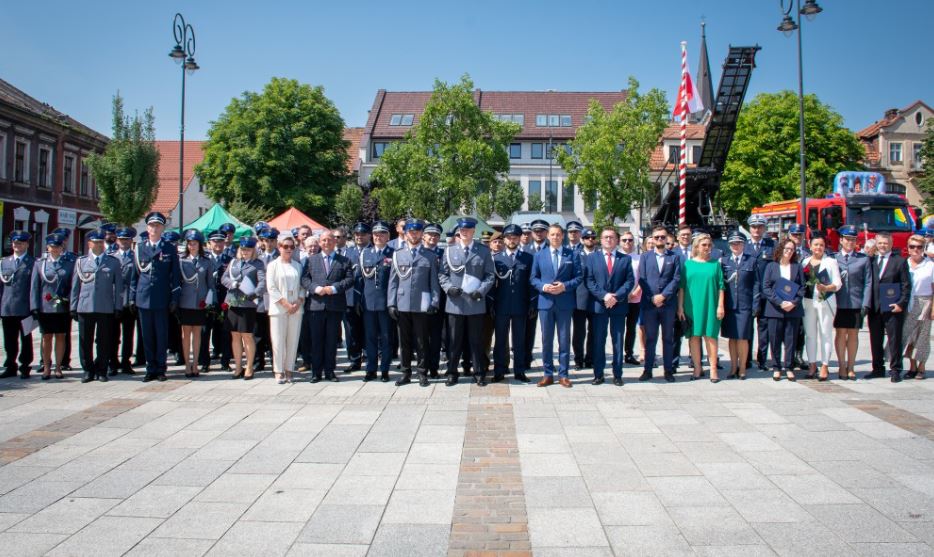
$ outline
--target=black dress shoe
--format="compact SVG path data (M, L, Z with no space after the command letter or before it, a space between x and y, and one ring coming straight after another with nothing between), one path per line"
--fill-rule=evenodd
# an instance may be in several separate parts
M109 371L109 375L112 376L116 376L119 374L119 370L117 369L112 369Z
M668 372L665 372L664 377L665 381L670 382L674 382L676 381L673 370Z
M491 380L492 383L498 383L503 381L504 379L504 375L500 374L494 374L494 375Z
M0 375L0 379L6 378L15 377L18 373L16 369L12 369L14 370L7 370L1 374Z
M94 381L95 377L93 374L85 374L81 379L80 381L82 384L87 383Z
M642 382L652 380L653 376L651 372L643 372L638 379L638 380Z
M594 385L602 385L605 381L606 380L602 377L597 377L592 380L591 384Z
M402 377L395 382L395 386L399 387L411 383L411 372L404 372Z
M108 382L109 380L109 378L107 374L105 372L104 374L100 374L97 379L101 382Z
M422 387L426 387L430 386L430 383L427 374L419 374L419 385Z
M229 363L223 363L220 368L222 372L231 372L231 367Z
M428 375L429 378L438 378L439 376L439 374L437 370L429 370Z
M147 383L152 381L155 380L155 376L148 374L146 374L143 379L142 381L143 383Z
M339 378L335 375L330 375L332 376L328 378L329 381L334 382L339 382Z
M890 377L890 381L893 383L898 383L902 381L901 373L899 372L892 372Z
M167 380L167 378L165 374L159 374L156 379L160 382L163 382Z
M65 364L61 366L61 369L65 371L73 371L72 367L70 365L66 364Z
M633 356L627 356L623 359L626 364L635 365L641 365L641 362Z
M28 380L30 376L30 372L20 373L20 379L23 380Z
M622 378L621 377L617 377L613 379L613 384L617 386L623 386L624 383Z
M367 372L363 378L363 382L368 382L376 379L376 373L375 371L373 372Z
M475 375L475 381L477 385L481 387L485 387L487 384L484 374L479 374Z
M863 379L867 379L884 378L885 376L885 372L883 371L872 371L868 373L866 373L863 377Z
M321 378L317 376L313 376L310 380L311 383L317 383L321 381Z
M446 386L453 386L457 384L458 382L458 376L455 374L448 374L445 383Z
M200 367L200 369L199 373L205 373L205 374L209 373L209 365L204 365Z
M345 373L349 373L362 370L361 365L358 361L357 363L352 363L345 371Z
M530 382L529 378L524 374L526 373L519 372L514 375L514 379L521 382L525 383L529 383Z
M380 380L382 381L380 382L389 382L390 380L388 372L382 372Z

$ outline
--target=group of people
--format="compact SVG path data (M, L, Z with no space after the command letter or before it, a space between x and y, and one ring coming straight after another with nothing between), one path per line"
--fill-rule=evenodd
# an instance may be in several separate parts
M41 379L60 378L67 367L72 319L78 323L80 359L85 383L145 365L144 381L165 380L170 350L189 379L210 371L212 356L235 378L251 379L265 368L268 353L277 382L292 382L296 371L311 371L311 381L337 381L337 350L343 342L351 371L365 369L364 381L389 381L391 365L398 356L399 387L416 380L424 387L443 372L448 386L457 384L462 371L480 385L503 380L511 370L514 380L528 382L537 327L541 328L543 374L538 386L557 384L570 388L571 355L578 369L593 368L593 385L603 384L609 366L614 385L623 386L623 364L642 366L641 382L652 379L660 339L664 380L675 381L683 336L688 338L693 380L706 376L719 383L718 337L728 338L730 378L745 379L754 356L760 369L771 369L773 380L796 380L795 370L806 350L808 377L826 381L835 352L839 379L855 379L857 333L868 316L873 377L901 379L903 354L910 361L909 375L923 380L929 343L934 262L927 257L925 237L911 236L906 259L893 252L889 234L876 233L872 256L858 251L855 226L840 227L840 251L830 255L823 237L814 232L805 246L803 226L795 225L777 242L765 236L765 219L755 214L748 221L750 239L735 231L728 237L729 253L721 253L708 233L683 226L673 234L663 227L653 229L640 252L634 234L610 228L596 231L571 221L565 227L540 220L477 239L475 219L461 218L441 248L442 226L417 219L398 219L392 241L390 224L382 221L312 234L307 226L282 233L264 222L255 223L253 234L235 240L235 226L226 224L213 231L165 232L165 216L155 211L146 216L146 232L108 226L88 234L85 255L65 251L66 229L45 237L46 253L36 261L29 253L30 235L22 230L11 233L12 255L0 260L0 307L6 356L4 377L30 377L33 329L41 330ZM642 332L643 360L635 358L636 330ZM709 372L702 370L704 351Z

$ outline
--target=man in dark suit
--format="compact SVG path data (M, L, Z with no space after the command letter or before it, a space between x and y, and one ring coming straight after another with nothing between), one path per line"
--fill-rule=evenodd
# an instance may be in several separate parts
M892 236L885 232L878 232L875 237L877 254L873 259L872 278L872 303L868 316L872 362L872 371L863 378L877 378L885 376L885 360L889 361L891 382L900 382L902 367L902 331L905 313L908 306L911 286L907 260L892 251ZM883 338L888 338L883 351Z
M760 370L766 370L769 345L768 322L764 315L765 305L767 301L762 294L762 287L765 269L769 262L773 260L775 246L774 241L765 234L767 221L762 215L752 215L746 220L751 236L744 248L744 253L751 255L756 259L756 265L759 287L757 306L753 308L753 314L756 319L757 336L758 340L756 355L756 361ZM747 368L751 362L753 351L750 343L749 357L747 363Z
M528 368L524 345L525 339L526 321L529 314L534 314L533 298L537 298L537 293L530 287L530 279L534 256L520 249L519 240L522 231L519 226L513 224L505 227L503 233L505 248L494 256L494 269L496 277L496 284L494 294L494 328L495 334L493 382L502 381L509 366L509 349L511 344L513 359L513 373L516 380L527 383L529 380L525 373Z
M618 252L619 234L614 228L606 228L601 233L601 249L585 258L584 281L591 296L593 320L593 354L594 386L604 383L604 370L606 363L606 340L608 325L613 349L612 366L615 386L623 386L622 376L624 352L623 337L628 309L628 297L634 286L634 278L630 256Z
M593 310L591 296L583 279L576 291L576 303L572 323L572 351L577 369L591 368L593 364L593 341L594 335ZM569 247L576 252L581 259L582 273L584 268L587 257L594 252L596 243L596 234L592 228L584 228L579 232L572 234L571 226L580 226L578 222L573 221L568 224ZM576 243L571 242L573 236L579 236L580 241Z
M652 234L655 244L655 250L640 255L639 276L639 283L642 293L641 303L642 321L645 331L645 350L644 371L638 380L645 381L652 379L655 360L655 352L660 328L662 339L664 376L666 381L674 382L674 338L677 304L677 296L681 272L681 258L666 248L667 231L664 227L658 226L653 229Z
M549 246L538 252L533 263L531 283L538 293L538 309L542 330L542 352L544 376L537 386L545 387L554 383L553 347L555 332L557 331L559 351L559 384L569 389L572 385L568 376L570 357L570 327L573 313L576 303L576 289L582 280L581 259L572 250L563 246L564 231L560 225L550 225L548 232Z
M353 287L353 266L346 257L335 253L336 243L332 232L325 230L319 237L321 253L307 258L303 269L302 286L311 293L309 303L311 334L316 341L311 343L312 353L312 384L321 381L323 372L324 378L334 382L339 381L335 374L338 333L346 308L346 290Z

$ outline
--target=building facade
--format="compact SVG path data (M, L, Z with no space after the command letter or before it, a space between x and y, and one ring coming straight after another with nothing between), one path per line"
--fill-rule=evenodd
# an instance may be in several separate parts
M566 174L554 159L554 153L575 137L578 128L584 124L590 100L595 98L607 111L626 98L626 92L512 92L475 90L474 98L481 109L493 113L496 118L520 124L521 129L509 147L510 167L508 179L519 183L526 196L522 211L535 210L539 204L543 213L560 214L567 220L578 220L587 225L592 224L594 207L587 206L575 185L569 182ZM361 185L367 185L371 174L378 165L382 154L391 143L405 139L405 135L417 123L430 97L430 92L394 92L378 90L360 140L357 156L359 160L358 180ZM662 187L677 182L676 166L679 155L679 127L675 125L667 127L651 161L654 180ZM691 124L689 128L688 163L693 164L693 157L699 157L703 138L704 124ZM639 226L640 215L636 211L626 220L632 228Z
M194 171L194 167L204 160L203 141L185 141L184 150L184 162L182 166L184 190L184 214L179 219L179 168L180 142L176 140L156 140L155 145L160 155L157 192L151 210L163 213L167 218L167 228L175 228L195 220L215 204L206 194L204 189ZM140 231L145 229L145 223L141 221L134 226Z
M902 109L890 109L886 111L883 118L856 133L865 150L865 164L868 169L880 172L885 177L888 191L906 196L911 205L923 205L923 200L916 184L922 174L920 151L929 120L934 117L934 110L923 101L919 100Z
M102 153L108 142L108 138L0 79L0 240L4 254L9 250L9 233L15 229L28 230L34 237L31 248L36 255L44 250L44 237L55 228L68 228L72 233L65 247L79 252L84 250L84 235L101 224L97 188L86 161L90 153Z

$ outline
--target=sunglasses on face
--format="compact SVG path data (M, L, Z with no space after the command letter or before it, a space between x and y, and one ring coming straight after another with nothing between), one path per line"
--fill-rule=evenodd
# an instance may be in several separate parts
M294 249L294 246L290 245L282 245L284 246L280 246L280 250L285 250L290 251Z
M631 238L625 238L621 239L621 242L628 243L632 243L633 241L633 239Z
M660 241L664 241L666 240L666 236L654 236L653 239L656 240Z
M923 245L911 244L907 246L910 249L923 249Z

